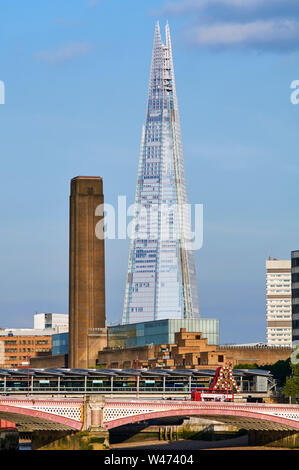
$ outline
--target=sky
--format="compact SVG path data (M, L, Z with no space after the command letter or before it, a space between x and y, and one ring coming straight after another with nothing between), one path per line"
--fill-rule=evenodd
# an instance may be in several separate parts
M266 324L265 301L265 261L268 256L288 259L291 251L299 248L298 159L299 106L291 103L291 82L299 79L299 5L297 0L187 0L183 1L145 0L0 0L2 21L0 33L0 80L5 83L5 104L0 106L0 144L1 166L0 207L0 327L32 327L34 312L68 313L69 184L71 178L80 175L103 176L105 202L116 205L118 195L126 195L129 205L134 201L142 124L145 119L147 93L155 22L160 21L162 33L167 19L171 30L189 201L204 206L204 244L195 254L202 318L220 318L220 343L265 341ZM129 246L128 240L106 240L106 290L108 323L120 321L122 315Z

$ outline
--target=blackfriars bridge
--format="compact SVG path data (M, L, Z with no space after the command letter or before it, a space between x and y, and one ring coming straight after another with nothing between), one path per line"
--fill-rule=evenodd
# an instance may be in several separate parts
M188 417L195 416L231 425L248 430L265 431L299 432L299 405L222 402L196 402L188 400L156 400L134 399L110 399L97 395L76 398L46 397L23 397L0 397L0 419L16 423L18 431L23 432L46 431L49 438L52 432L55 441L55 432L63 433L63 435L79 433L106 433L111 429L131 423L138 423L158 418L173 417Z

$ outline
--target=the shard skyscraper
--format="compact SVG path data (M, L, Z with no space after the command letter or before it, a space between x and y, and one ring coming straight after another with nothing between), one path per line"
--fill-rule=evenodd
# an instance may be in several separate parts
M191 226L186 187L179 115L176 91L169 26L166 24L166 44L162 42L159 25L157 22L154 40L146 117L146 122L143 128L138 173L132 234L122 323L133 323L163 319L185 319L199 318L199 299L191 237Z

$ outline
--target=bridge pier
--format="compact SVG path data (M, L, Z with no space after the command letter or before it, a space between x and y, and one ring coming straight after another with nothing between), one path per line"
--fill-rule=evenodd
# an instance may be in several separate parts
M177 440L177 426L171 426L173 425L167 426L168 425L164 426L160 426L159 429L159 440L171 441L176 440Z
M9 429L5 430L5 429L1 430L0 428L0 451L3 450L18 450L19 446L19 435L17 431L18 430Z
M285 448L299 448L299 433L296 431L277 431L275 430L263 431L250 430L248 433L248 441L249 445L254 446L280 447Z
M109 449L109 431L103 427L103 412L105 404L105 396L86 396L84 406L83 426L81 431L40 431L32 433L32 450L104 450Z
M34 431L32 434L32 450L103 450L109 448L107 437L107 431L102 432L100 431L92 432L86 431L80 432L54 431Z

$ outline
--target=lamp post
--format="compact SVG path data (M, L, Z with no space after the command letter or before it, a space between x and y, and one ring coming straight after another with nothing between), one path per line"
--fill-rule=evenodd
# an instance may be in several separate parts
M18 368L27 368L27 374L28 386L28 390L27 394L29 397L30 393L30 382L29 373L30 361L30 357L29 355L25 356L27 357L27 361L25 362L21 362L21 366Z

